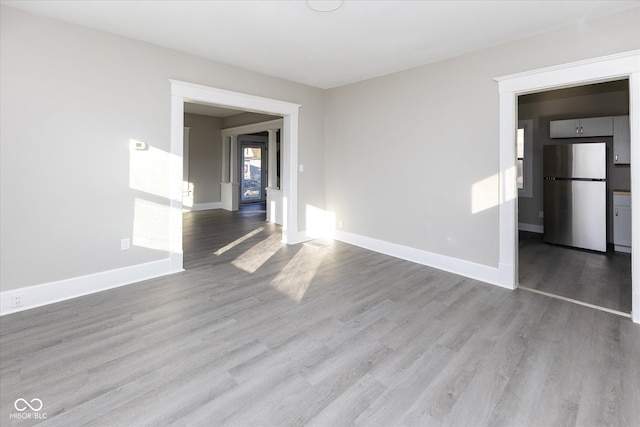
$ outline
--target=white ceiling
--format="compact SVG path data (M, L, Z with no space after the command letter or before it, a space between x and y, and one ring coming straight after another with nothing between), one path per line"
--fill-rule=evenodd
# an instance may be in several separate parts
M262 1L59 1L1 0L5 5L141 40L250 70L322 88L330 88L422 65L487 47L640 6L640 0L620 1L536 1L531 0L475 1L386 1L346 0L342 6L333 12L318 12L311 10L303 0Z

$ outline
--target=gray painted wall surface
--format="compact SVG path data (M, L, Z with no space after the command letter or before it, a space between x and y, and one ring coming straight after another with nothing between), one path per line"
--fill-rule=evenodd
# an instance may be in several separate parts
M222 128L224 129L241 126L279 119L282 116L275 116L257 113L247 112L227 117L222 119Z
M190 127L189 178L194 186L194 203L205 203L220 202L221 190L220 186L221 174L221 127L222 119L214 117L192 114L184 114L184 126Z
M518 115L520 119L533 119L533 198L519 198L518 202L519 223L543 225L543 219L539 217L539 211L543 211L543 188L542 157L543 145L583 142L606 142L608 162L608 213L611 209L612 189L630 189L630 167L626 165L614 165L612 153L613 147L613 137L554 139L549 138L549 122L553 120L607 116L629 115L629 102L628 81L620 81L527 95L519 97ZM613 219L608 217L608 241L611 241Z
M1 287L3 291L166 258L168 254L168 208L170 129L170 78L301 104L299 135L299 162L306 167L298 176L298 230L304 230L306 206L327 207L352 232L494 267L498 258L497 174L498 170L498 92L494 77L639 48L640 9L514 42L418 68L326 91L266 76L145 43L2 7L0 15L0 60L1 228ZM149 152L132 152L128 146L131 138L149 143ZM132 250L120 252L120 238L133 236Z
M498 182L496 178L499 172L499 98L496 77L640 48L639 8L621 14L524 39L410 70L330 90L327 96L327 162L326 179L327 209L335 212L338 221L343 220L346 231L489 266L497 267L499 243Z
M325 113L324 92L319 89L239 69L150 44L27 13L2 6L0 14L0 67L1 221L1 287L4 291L168 258L169 183L171 98L169 78L301 104L299 119L299 158L306 168L299 180L298 208L299 230L304 229L306 204L324 205L324 117ZM129 139L144 141L151 147L148 151L133 152L129 147ZM120 238L132 237L132 248L127 251L120 251Z

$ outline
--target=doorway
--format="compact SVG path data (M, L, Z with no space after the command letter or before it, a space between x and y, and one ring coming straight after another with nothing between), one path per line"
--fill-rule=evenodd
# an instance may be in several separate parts
M632 164L640 164L640 83L640 51L632 51L605 57L591 59L533 71L495 78L499 85L500 109L500 181L499 185L500 203L499 211L500 235L498 270L501 285L514 289L518 282L517 192L516 181L516 144L517 96L524 94L557 88L628 78L630 97L629 101L631 154ZM640 250L632 252L632 321L640 324ZM632 222L640 225L640 200L635 197L632 201ZM630 171L632 188L640 188L640 168L632 167ZM635 233L632 237L632 247L640 247L640 233Z
M518 124L517 150L519 287L569 299L585 304L622 313L628 316L631 310L631 256L614 243L614 191L630 191L630 161L616 161L614 154L618 147L628 143L629 83L626 79L539 92L518 96ZM558 162L569 149L576 150L581 154L573 163L573 168L583 166L589 161L592 169L600 172L600 182L588 181L550 181L545 179L552 165L565 166ZM558 131L558 125L572 123L579 118L592 135L585 137L575 133L573 128L563 133ZM613 122L627 123L625 130L614 130ZM521 138L523 131L531 131L531 138ZM558 192L559 187L570 192ZM602 125L588 127L595 122Z
M234 109L283 116L282 163L282 186L284 219L282 230L282 241L287 244L294 244L305 240L298 234L297 217L297 181L298 143L298 117L300 105L287 102L174 80L170 80L171 88L171 155L177 160L171 162L170 182L169 251L170 268L168 274L184 271L182 237L183 228L182 209L182 186L183 176L182 172L184 119L184 102L194 102Z
M238 136L238 142L241 154L239 158L240 163L239 170L242 174L239 188L241 205L253 204L266 202L266 194L268 166L267 160L268 158L267 149L268 135L265 133L242 135Z

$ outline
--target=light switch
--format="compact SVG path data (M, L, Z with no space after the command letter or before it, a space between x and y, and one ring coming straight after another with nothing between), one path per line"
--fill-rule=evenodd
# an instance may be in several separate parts
M148 144L144 142L133 139L130 139L130 143L131 147L132 148L136 150L141 150L146 151L148 148Z
M304 172L304 166L303 164L299 164L299 172Z

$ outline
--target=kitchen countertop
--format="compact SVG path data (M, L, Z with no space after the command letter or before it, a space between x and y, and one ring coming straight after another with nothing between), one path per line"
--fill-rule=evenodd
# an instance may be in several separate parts
M630 190L618 189L614 189L613 192L613 194L618 195L625 195L630 196L631 194Z

